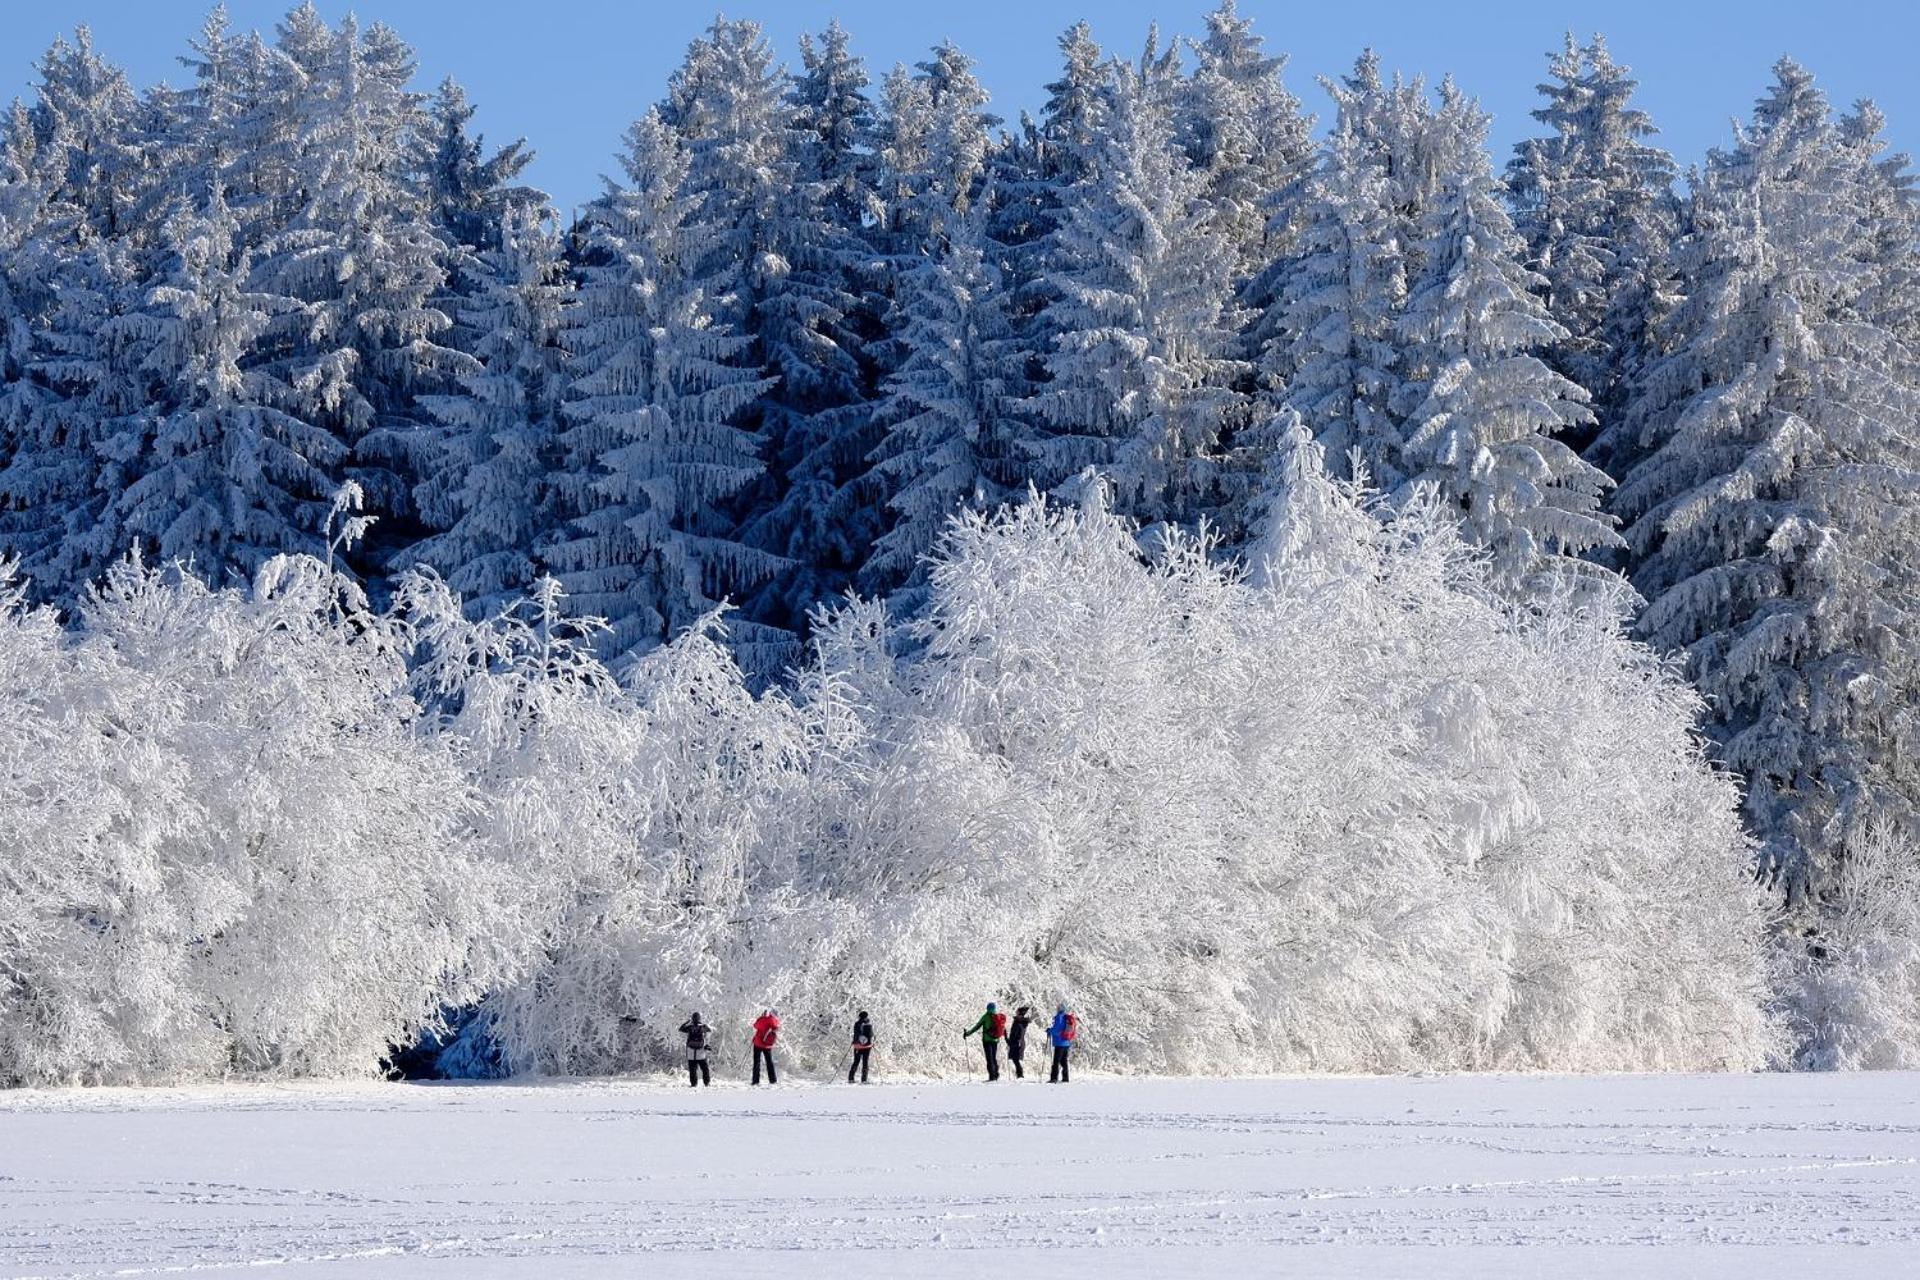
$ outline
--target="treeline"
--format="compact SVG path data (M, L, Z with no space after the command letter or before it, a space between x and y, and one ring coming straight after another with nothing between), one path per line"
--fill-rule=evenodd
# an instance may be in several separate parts
M1441 503L1424 497L1386 519L1324 471L1317 446L1293 434L1246 570L1180 533L1150 561L1093 489L1080 507L1034 502L956 519L927 567L922 604L905 618L867 600L818 616L810 655L787 687L755 693L710 617L614 676L548 578L511 609L476 623L437 576L403 575L384 609L319 559L276 557L250 583L215 589L180 571L120 562L67 626L8 586L0 628L0 1085L375 1073L407 1048L413 1071L601 1074L676 1066L687 1009L734 1026L777 1004L795 1067L843 1069L847 1013L865 1007L886 1029L881 1066L960 1071L972 1061L954 1029L983 998L1068 999L1084 1019L1083 1065L1118 1071L1754 1069L1803 1046L1841 1064L1911 1060L1912 930L1867 929L1792 1025L1778 1011L1808 974L1773 946L1731 780L1701 756L1695 692L1600 610L1502 604Z
M190 46L186 87L137 90L80 36L47 52L33 102L15 106L0 136L0 538L41 598L71 606L135 544L154 562L188 561L210 583L245 580L280 552L322 553L329 497L350 479L378 521L343 563L380 603L415 564L434 566L482 618L553 574L581 613L609 620L597 652L616 663L643 655L732 600L731 648L762 682L801 662L810 611L853 588L911 610L928 590L928 554L955 511L989 512L1032 491L1076 499L1098 479L1144 541L1205 526L1224 555L1252 536L1296 415L1342 475L1380 489L1391 512L1430 493L1486 558L1488 587L1522 604L1633 587L1632 624L1657 650L1685 654L1716 754L1741 775L1763 867L1793 891L1819 879L1871 826L1911 821L1916 630L1916 216L1909 172L1869 103L1837 115L1800 67L1783 59L1749 119L1682 189L1622 66L1597 39L1551 58L1534 136L1501 169L1486 150L1487 115L1455 85L1389 76L1370 55L1324 87L1333 105L1324 139L1260 37L1226 0L1198 38L1112 59L1076 24L1038 118L997 119L964 54L950 45L874 79L837 26L804 43L790 72L753 23L715 21L628 133L613 182L568 226L520 178L528 152L483 147L458 86L416 92L412 53L393 31L294 8L271 36L235 32L218 9Z

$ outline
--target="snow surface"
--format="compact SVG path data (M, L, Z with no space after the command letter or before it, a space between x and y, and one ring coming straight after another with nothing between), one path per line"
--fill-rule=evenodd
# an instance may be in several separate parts
M659 1082L324 1086L16 1092L0 1096L0 1276L21 1278L250 1271L321 1277L687 1275L956 1275L1032 1271L1117 1277L1211 1274L1380 1275L1893 1275L1914 1266L1920 1231L1920 1075L1882 1073L1722 1076L1087 1079L1059 1089L1031 1082L717 1087L697 1094Z

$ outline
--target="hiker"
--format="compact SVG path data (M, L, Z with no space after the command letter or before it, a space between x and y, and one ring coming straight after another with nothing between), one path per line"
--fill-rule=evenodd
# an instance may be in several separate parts
M1058 1007L1049 1030L1049 1035L1053 1048L1052 1069L1049 1083L1060 1083L1069 1082L1069 1056L1077 1037L1078 1020L1063 1001Z
M1007 1057L1017 1079L1024 1078L1023 1066L1024 1050L1028 1029L1035 1020L1029 1005L1021 1005L1016 1010L1006 1036Z
M695 1011L678 1029L685 1038L690 1087L698 1087L703 1084L710 1086L711 1080L708 1062L708 1040L711 1029L702 1020L700 1012Z
M857 1070L861 1084L867 1082L869 1059L872 1051L874 1035L872 1023L867 1012L863 1010L858 1013L852 1032L852 1057L847 1079L853 1084Z
M777 1041L780 1024L777 1009L767 1008L753 1025L753 1061L752 1084L757 1086L760 1082L761 1065L764 1060L769 1085L778 1084L773 1055L773 1049Z
M989 1002L981 1018L963 1033L963 1039L977 1032L981 1033L987 1071L987 1078L990 1083L999 1079L999 1047L1006 1034L1008 1022L1006 1015L998 1012L995 1002Z

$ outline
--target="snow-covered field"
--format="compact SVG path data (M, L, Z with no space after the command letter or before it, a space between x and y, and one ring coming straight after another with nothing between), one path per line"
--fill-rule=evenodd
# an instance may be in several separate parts
M697 1094L661 1083L233 1088L0 1094L0 1275L76 1277L268 1271L286 1276L497 1277L1096 1274L1105 1277L1236 1274L1342 1275L1881 1276L1920 1269L1920 1076L1845 1075L1194 1080L1087 1079L1062 1089L1029 1082L718 1088Z

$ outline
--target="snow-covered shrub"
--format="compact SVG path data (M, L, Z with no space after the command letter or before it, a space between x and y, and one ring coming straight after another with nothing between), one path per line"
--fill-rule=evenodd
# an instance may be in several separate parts
M348 580L308 557L271 559L248 588L213 590L187 574L123 562L85 604L78 634L63 636L45 614L10 607L1 640L12 708L3 745L16 764L0 800L8 845L0 904L0 1077L25 1081L143 1081L252 1073L342 1075L369 1073L452 1002L475 999L516 954L503 910L506 885L465 832L473 795L447 748L418 732L401 640Z
M1497 604L1449 519L1425 501L1383 527L1305 456L1271 515L1258 587L1178 537L1148 564L1127 527L1098 507L1029 506L956 522L933 569L924 613L887 628L859 609L824 628L810 695L867 716L876 734L860 759L864 796L844 808L808 890L844 898L860 916L822 1000L875 1010L897 1055L928 1066L962 1062L956 1028L982 999L1073 1000L1088 1022L1088 1053L1106 1066L1163 1070L1752 1067L1773 1051L1760 937L1766 923L1729 781L1708 768L1692 731L1695 697L1651 652L1621 637L1614 613L1555 602L1528 614Z
M1849 851L1835 877L1810 939L1793 936L1787 941L1796 951L1787 1002L1799 1040L1797 1065L1814 1069L1912 1069L1920 1064L1920 851L1887 827L1873 827Z
M417 678L430 695L449 704L444 730L482 798L478 834L525 890L523 917L537 940L528 973L484 1002L481 1025L513 1070L584 1074L630 1070L665 1060L667 1032L696 1007L717 1027L745 1023L792 982L782 976L807 949L787 937L796 850L776 837L805 780L804 739L796 709L778 693L755 697L721 638L717 615L654 652L618 681L593 655L594 626L563 617L559 584L543 579L529 604L477 625L462 618L458 602L436 579L415 575L402 591L402 605L423 648Z

